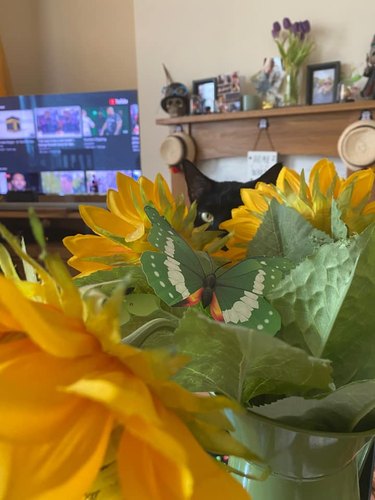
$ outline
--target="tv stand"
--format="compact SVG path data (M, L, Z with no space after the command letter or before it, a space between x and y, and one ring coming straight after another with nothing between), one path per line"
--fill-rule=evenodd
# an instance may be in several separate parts
M62 244L62 239L66 236L78 234L87 234L91 232L80 217L79 210L79 205L93 205L105 208L105 196L97 195L57 196L53 195L40 195L37 202L29 202L21 201L9 202L0 200L0 222L6 226L13 234L21 236L25 239L26 245L28 250L33 257L37 257L40 251L34 240L30 227L29 220L29 208L33 208L42 223L50 250L58 252L64 260L68 259L71 255Z

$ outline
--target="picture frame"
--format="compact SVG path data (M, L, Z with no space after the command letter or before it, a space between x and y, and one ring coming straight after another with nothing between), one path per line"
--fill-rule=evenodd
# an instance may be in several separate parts
M308 105L323 104L333 103L338 101L337 94L338 85L340 78L340 74L341 66L340 61L334 61L321 64L307 65L307 77L306 100Z
M202 113L209 113L215 111L215 103L217 96L217 78L205 78L207 79L194 80L192 86L193 94L199 96L201 100Z
M231 73L217 75L217 91L216 112L235 112L241 110L241 89L239 71L234 71Z

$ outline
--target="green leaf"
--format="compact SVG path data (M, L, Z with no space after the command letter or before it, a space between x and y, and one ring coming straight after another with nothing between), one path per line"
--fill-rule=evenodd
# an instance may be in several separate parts
M42 251L42 255L45 255L46 249L46 243L43 226L40 220L36 214L34 209L29 207L29 211L28 211L31 229L34 237L36 241L40 247Z
M253 407L252 411L256 413L289 425L307 430L344 433L349 432L370 430L375 429L375 380L368 380L349 384L318 400L308 400L298 397L291 397L260 407Z
M375 328L375 224L359 236L357 246L360 251L360 257L354 268L354 275L334 322L326 345L323 354L333 361L334 371L334 377L337 385L342 385L354 380L375 379L375 344L374 340Z
M16 280L20 279L18 275L14 265L12 261L12 259L8 251L3 244L0 244L0 269L6 277Z
M25 277L27 281L35 283L38 281L37 274L34 267L31 263L24 259L22 259L22 264L24 272ZM20 244L22 251L27 255L27 251L25 242L23 238L21 238ZM41 256L41 257L46 258L47 254L44 249Z
M315 251L323 244L332 241L330 237L325 233L315 228L307 221L295 210L284 205L280 205L276 200L272 200L262 223L255 236L250 243L248 251L248 257L267 256L283 256L295 262L298 262Z
M224 394L243 403L260 394L307 394L314 390L329 391L331 380L331 367L328 361L309 357L304 351L290 346L276 338L245 328L213 321L192 309L189 308L174 334L174 341L178 352L191 356L191 362L182 369L176 377L177 382L192 391L214 392Z
M331 206L331 232L332 236L335 240L348 238L348 231L347 227L341 218L341 211L338 207L336 201L332 197Z
M363 239L354 238L349 241L340 241L322 246L315 254L307 258L287 275L268 296L269 301L280 313L282 321L282 328L278 336L290 344L297 346L318 357L323 356L331 359L336 349L324 350L329 342L332 331L346 297L353 297L354 290L350 291L356 268L358 258L365 243ZM358 309L352 309L350 302L346 304L349 310L345 317L352 317L352 325L355 331L351 337L358 335L358 331L354 326L357 320ZM344 325L341 320L341 331L345 334L350 328L348 324ZM342 353L336 351L336 360L341 357ZM368 320L364 318L363 322L368 325ZM366 290L369 295L374 292Z
M45 269L36 261L25 252L25 248L20 242L17 237L12 234L4 225L0 223L0 236L6 241L13 251L21 260L25 269L25 262L34 269L33 276L36 277L36 273L42 279L48 280L48 275Z
M143 272L140 266L130 265L124 265L108 270L102 270L94 272L87 276L79 277L74 279L74 282L77 287L81 288L83 293L92 288L99 288L108 295L112 292L115 287L121 282L125 280L126 289L125 292L130 289L133 292L137 292L141 293L151 291Z
M133 293L126 296L124 305L130 314L138 316L147 316L160 308L160 302L159 298L152 294L141 294Z

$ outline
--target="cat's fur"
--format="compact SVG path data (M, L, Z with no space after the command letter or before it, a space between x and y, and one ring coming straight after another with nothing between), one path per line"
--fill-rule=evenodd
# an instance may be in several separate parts
M212 180L207 177L193 164L189 160L184 160L183 164L183 168L189 196L191 202L196 200L197 204L197 216L194 224L197 226L209 221L212 218L210 229L218 229L220 223L231 218L231 210L243 204L240 195L240 190L244 188L254 188L257 182L262 182L275 184L279 173L282 167L282 163L277 163L273 166L259 178L245 183L233 181L226 181L220 182Z

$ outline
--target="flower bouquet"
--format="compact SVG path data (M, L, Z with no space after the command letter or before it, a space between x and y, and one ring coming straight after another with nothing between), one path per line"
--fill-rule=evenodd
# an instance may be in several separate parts
M81 206L80 215L95 234L70 236L63 241L73 255L69 263L81 273L72 281L56 259L48 255L37 222L34 231L41 245L47 271L29 257L17 241L2 228L2 233L24 262L27 280L19 279L7 253L1 249L0 335L5 377L1 385L7 393L9 413L1 413L11 431L3 436L5 458L27 451L19 468L9 461L9 478L15 477L20 489L26 484L35 495L55 490L74 499L88 490L100 467L122 486L123 498L241 498L246 493L199 448L196 439L211 453L230 455L229 470L236 470L255 499L358 499L358 457L375 432L375 369L372 339L375 322L375 202L369 202L375 175L371 169L357 172L345 180L339 178L332 163L323 159L314 166L309 180L284 167L275 186L262 184L241 193L244 205L232 211L232 219L222 224L228 235L207 230L207 224L194 229L196 206L186 207L182 199L174 199L160 175L153 183L143 177L137 182L119 173L118 189L107 192L107 209ZM26 411L30 425L20 429L20 407ZM15 304L27 313L21 319L15 311ZM190 393L211 393L206 399Z
M299 89L298 84L298 78L301 67L314 48L314 42L309 38L311 29L310 23L308 20L292 23L290 19L286 17L282 21L283 29L278 21L273 22L272 35L277 45L282 61L285 72L286 84L285 88L284 101L284 105L294 105L298 104Z
M2 425L0 444L0 498L5 500L36 499L70 500L171 499L207 499L210 494L245 500L246 492L202 447L215 454L231 453L248 458L259 459L230 435L231 425L222 409L240 410L238 404L224 397L208 398L193 394L170 380L186 362L186 356L158 350L141 350L121 341L121 325L126 322L128 311L137 318L149 313L150 304L141 293L135 303L124 299L124 286L142 279L132 273L112 292L101 293L96 290L79 290L59 257L48 253L40 221L31 215L32 230L41 249L42 265L28 255L24 245L0 223L0 235L22 262L23 268L17 271L6 245L0 244L0 418Z
M192 227L195 206L188 209L173 199L159 176L154 184L144 179L137 184L120 177L121 189L108 193L108 210L82 207L81 214L97 236L73 236L65 240L66 246L75 253L71 263L81 271L102 270L76 278L76 284L83 289L106 289L125 277L129 280L130 293L123 329L125 341L141 347L173 349L190 356L190 361L174 378L187 389L225 395L241 403L251 417L264 418L303 433L318 433L316 439L342 433L351 441L349 455L340 448L339 455L351 463L359 450L374 432L373 401L374 368L371 338L375 322L372 304L375 297L374 227L375 202L369 202L375 175L371 169L355 173L345 180L338 178L333 163L322 159L312 170L308 185L303 176L284 168L275 187L259 183L256 188L242 191L243 206L233 210L232 218L221 226L229 232L220 250L219 234ZM303 491L304 498L314 498L322 488L329 494L340 482L351 499L357 496L357 466L352 469L350 490L339 473L331 483L311 492ZM213 274L216 288L210 302L199 293L192 294ZM83 238L116 246L115 252L92 252L93 244L79 245ZM234 279L241 290L247 287L241 283L244 279L250 287L245 298L230 287L231 277L230 269L234 269ZM259 447L253 435L246 443L271 463L272 454ZM145 207L151 201L159 213L164 214L171 227L166 226ZM324 471L312 468L309 479L331 474L332 467ZM196 285L186 269L204 269ZM138 252L132 256L133 272L125 266L128 249ZM164 252L158 242L159 232L165 232ZM253 482L255 490L273 482L269 479L263 483ZM153 272L150 250L157 255ZM144 282L140 280L139 258L142 262ZM137 305L141 292L145 292L141 308ZM183 255L177 254L172 248L184 247ZM128 198L139 201L123 208ZM287 490L285 499L300 494ZM234 418L237 431L241 426L241 418ZM231 291L225 297L222 292L223 284ZM247 428L258 428L254 421ZM297 474L296 484L302 481Z

